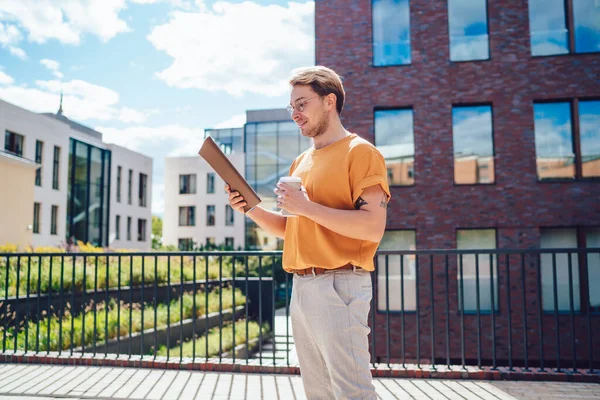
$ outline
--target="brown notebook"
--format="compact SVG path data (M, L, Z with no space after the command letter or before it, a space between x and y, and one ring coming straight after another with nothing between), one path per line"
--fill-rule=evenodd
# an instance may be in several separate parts
M248 212L261 202L260 198L257 194L244 178L234 166L215 141L209 135L204 141L198 153L202 157L203 157L225 183L229 185L232 191L238 191L244 198L247 204L244 208L244 212Z

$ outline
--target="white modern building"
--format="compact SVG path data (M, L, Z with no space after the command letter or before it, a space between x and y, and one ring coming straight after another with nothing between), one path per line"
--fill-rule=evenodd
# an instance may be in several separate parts
M182 250L192 250L209 245L220 246L236 250L245 246L244 216L236 212L229 206L228 197L224 190L224 183L205 160L201 156L187 157L165 158L165 207L163 225L163 245L175 245ZM245 162L243 150L243 128L229 129L206 130L206 134L218 141L232 163L243 176L245 172Z
M152 159L115 145L102 142L102 133L66 118L62 112L62 105L57 114L37 114L0 100L0 130L4 132L0 139L0 238L0 244L14 244L20 247L59 246L69 241L78 240L100 246L149 250L151 246L151 205ZM123 171L124 177L121 181L121 194L132 192L131 205L126 197L121 202L115 197L119 193L117 174L118 166ZM127 218L131 219L131 240L126 239ZM116 229L116 216L115 209L122 220L120 235ZM127 179L130 170L132 177L131 183Z

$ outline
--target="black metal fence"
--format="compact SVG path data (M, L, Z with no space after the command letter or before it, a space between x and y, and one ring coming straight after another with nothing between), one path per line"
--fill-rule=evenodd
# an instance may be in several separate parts
M2 353L92 354L103 356L127 356L154 360L160 358L209 362L250 362L254 357L259 364L294 365L295 361L289 323L289 306L292 277L281 270L281 252L154 252L146 253L0 253L0 336ZM593 372L599 368L600 352L600 309L600 249L457 250L381 251L376 256L376 270L372 275L374 291L370 318L372 363L431 365L498 366L578 371L581 367Z

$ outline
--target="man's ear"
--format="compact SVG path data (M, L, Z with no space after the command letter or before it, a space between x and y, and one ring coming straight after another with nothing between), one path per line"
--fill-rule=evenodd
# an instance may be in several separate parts
M337 96L333 93L331 93L326 96L326 103L329 109L336 109Z

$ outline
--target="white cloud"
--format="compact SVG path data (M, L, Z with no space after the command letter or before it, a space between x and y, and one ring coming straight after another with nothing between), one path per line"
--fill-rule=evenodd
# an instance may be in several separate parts
M183 0L130 0L131 3L143 5L161 3L167 3L174 7L186 9L190 9L192 6L191 2Z
M194 12L175 11L171 13L168 23L155 27L147 38L153 46L173 58L172 65L156 74L170 86L182 88L196 88L211 91L223 91L236 96L252 93L274 96L284 94L288 89L287 79L292 68L314 64L314 2L300 3L291 2L285 7L277 5L264 6L248 1L241 3L218 1L209 8L204 6L202 2L197 2L198 10Z
M39 62L51 71L55 77L61 79L63 78L63 74L59 71L60 65L57 61L49 59L43 59Z
M6 24L5 26L1 21L0 24L0 45L5 46L19 42L22 38L20 31L13 25Z
M5 85L9 85L13 83L14 81L14 79L5 73L1 71L0 72L0 84Z
M214 129L231 128L236 128L243 127L246 122L246 114L240 114L233 116L227 120L224 121L219 123L214 126Z
M55 39L65 44L79 45L84 34L91 34L97 36L105 42L119 34L130 30L126 22L119 17L119 13L126 8L125 0L18 0L0 0L0 19L18 26L28 33L28 39L33 42L43 43L50 39Z
M23 60L26 60L27 58L25 51L20 48L12 46L9 46L9 50L11 54Z
M119 105L119 94L113 90L84 81L78 80L63 82L56 80L48 81L35 81L36 87L32 87L13 85L0 87L0 98L34 112L55 112L58 108L61 89L64 93L63 108L66 116L76 121L95 120L109 121L116 120L128 123L141 123L145 121L147 113Z

